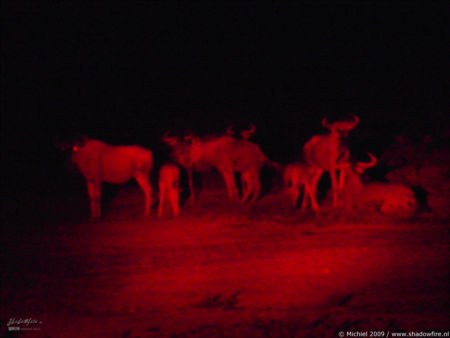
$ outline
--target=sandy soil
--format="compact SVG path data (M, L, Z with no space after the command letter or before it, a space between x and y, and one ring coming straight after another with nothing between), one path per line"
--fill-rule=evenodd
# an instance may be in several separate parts
M32 318L40 322L31 325L37 331L20 331L20 336L69 337L336 337L340 331L406 331L449 330L449 225L431 213L418 215L410 220L399 221L365 215L350 217L329 210L318 216L290 210L286 196L279 192L267 194L253 206L229 205L223 190L202 191L196 206L183 205L180 217L165 216L161 219L155 218L155 212L148 218L141 217L143 197L135 185L128 185L121 188L105 208L103 220L96 222L87 221L88 204L84 196L62 196L48 201L42 196L34 204L31 198L27 201L29 208L45 205L46 211L38 217L28 217L16 222L6 217L1 241L3 258L1 332L13 336L5 327L11 318Z

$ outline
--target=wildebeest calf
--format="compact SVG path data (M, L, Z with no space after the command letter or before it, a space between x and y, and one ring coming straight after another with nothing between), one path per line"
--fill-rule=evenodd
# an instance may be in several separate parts
M160 168L159 175L159 196L158 217L162 217L164 205L167 199L172 209L172 212L176 217L179 213L179 194L180 190L179 186L180 174L180 170L178 166L174 164L170 163L166 163Z
M312 195L311 185L312 179L318 174L318 169L315 168L305 163L299 162L295 162L287 165L284 170L283 175L283 181L287 192L291 199L291 207L296 208L299 197L302 189L303 189L303 198L301 208L302 210L306 210L308 203L308 199L310 200L312 209L317 212L320 209Z

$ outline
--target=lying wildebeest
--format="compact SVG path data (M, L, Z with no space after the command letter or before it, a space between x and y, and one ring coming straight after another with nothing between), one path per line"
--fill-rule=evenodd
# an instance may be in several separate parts
M144 215L150 215L152 188L149 181L149 175L153 165L153 155L151 151L136 145L128 146L114 146L98 140L82 137L81 139L68 142L56 142L61 150L71 150L71 161L76 164L87 182L87 190L90 198L91 216L93 219L101 217L101 186L102 182L117 184L122 184L134 178L141 188L145 195L145 208Z
M403 218L409 217L413 215L417 208L417 201L414 192L408 187L402 184L398 184L379 182L363 182L361 176L367 168L375 166L377 159L373 154L369 153L370 162L356 162L351 165L349 169L346 169L346 178L342 193L342 197L345 209L349 211L356 209L374 208L381 213L389 216Z
M159 183L159 198L158 213L158 217L162 217L165 202L168 201L172 209L172 212L176 217L179 213L179 196L180 190L179 186L180 174L180 170L178 166L172 163L167 163L160 167L158 185Z
M337 166L338 163L347 161L349 157L349 151L343 140L347 137L349 131L355 128L359 122L359 119L355 114L351 121L337 121L332 123L328 123L326 118L322 118L322 125L331 131L329 134L321 135L316 135L310 138L305 144L303 148L303 157L306 163L318 169L317 173L311 182L312 198L314 201L314 205L317 205L316 192L318 183L323 172L327 170L330 174L333 199L333 207L337 207L342 204L339 200L339 195L341 194L345 178L344 171L339 169ZM337 173L339 170L339 183Z
M223 135L215 135L202 138L192 135L182 140L178 137L170 136L168 131L163 136L162 140L171 147L171 155L173 160L178 164L186 169L188 173L189 186L192 202L195 198L194 188L192 178L192 173L197 165L207 165L215 168L220 172L224 179L230 201L235 202L239 201L239 195L235 179L235 172L241 173L242 185L243 189L241 202L249 201L254 202L259 196L261 188L259 174L262 167L266 164L270 165L273 164L263 153L258 145L245 139L237 139L227 133Z

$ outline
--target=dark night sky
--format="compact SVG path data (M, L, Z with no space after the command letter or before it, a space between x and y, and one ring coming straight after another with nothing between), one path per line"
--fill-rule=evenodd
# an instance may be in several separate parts
M258 128L256 140L270 156L280 159L299 151L303 142L314 133L321 130L319 122L322 117L358 113L361 117L361 134L392 133L404 127L428 130L448 122L450 78L444 67L449 63L449 8L442 2L410 2L346 1L328 2L318 1L263 5L256 2L220 4L213 2L130 1L124 2L92 1L83 5L73 1L2 1L2 158L17 167L30 159L32 163L55 160L51 140L57 133L80 132L114 143L136 143L155 149L162 131L187 127L201 132L222 130L230 123L254 122ZM280 146L285 154L279 155Z

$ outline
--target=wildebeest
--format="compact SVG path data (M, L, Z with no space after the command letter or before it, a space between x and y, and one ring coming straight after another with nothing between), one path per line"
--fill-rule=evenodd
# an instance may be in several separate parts
M375 208L383 214L394 217L408 217L414 214L417 208L417 201L414 192L408 187L402 184L398 184L379 182L363 182L361 176L367 168L375 166L377 162L376 157L369 152L370 162L354 162L347 171L345 183L343 188L342 197L345 209L349 211L353 209Z
M64 143L58 142L59 147L63 150L71 150L71 161L76 164L86 181L87 189L90 199L91 217L95 219L101 217L101 186L102 182L117 184L123 184L133 178L137 181L145 196L145 204L144 215L150 215L152 188L149 181L149 175L153 165L153 155L151 151L139 146L134 145L130 146L118 146L110 145L99 140L83 137L79 140Z
M316 196L317 184L324 171L328 171L330 175L333 198L333 207L337 207L342 202L339 202L339 196L343 188L345 177L345 171L338 168L337 164L340 162L346 162L350 156L349 151L343 141L347 136L349 131L355 128L359 122L359 118L354 115L351 121L337 121L332 123L328 123L326 118L322 118L322 125L328 129L331 133L324 135L316 135L310 138L305 144L303 148L303 157L306 163L318 169L317 173L313 178L311 183L312 195L312 199L316 202ZM339 183L337 173L339 170Z
M162 217L165 202L168 201L174 215L177 216L179 213L179 196L180 190L179 186L180 174L180 170L178 166L172 163L166 163L160 168L159 175L158 186L159 184L159 194L158 217Z
M171 150L170 156L176 163L186 170L188 178L188 186L190 194L189 199L189 203L194 204L196 199L195 189L193 179L193 175L194 171L205 172L211 170L213 167L203 161L193 161L191 153L191 147L192 139L194 136L190 134L185 136L183 139L175 136L171 136L169 132L167 132L163 135L162 140L163 142L170 146Z
M235 172L241 173L242 184L243 188L241 202L249 201L254 202L259 196L261 188L259 174L262 167L266 164L272 164L261 150L258 145L245 139L237 139L227 133L223 135L215 135L202 138L192 135L182 140L180 138L172 136L167 132L163 136L162 140L171 147L171 155L173 160L187 170L188 174L190 194L192 201L195 197L194 188L192 180L192 173L196 165L209 166L216 168L221 174L224 179L226 185L228 196L230 201L235 202L239 201L239 194L235 179Z
M305 163L301 162L296 162L290 163L285 167L283 174L283 180L285 188L287 192L291 199L291 207L296 208L300 194L303 188L303 197L301 207L302 210L306 210L308 205L308 200L310 201L312 209L317 212L319 208L316 201L312 198L311 183L312 179L316 176L318 169L315 168Z

